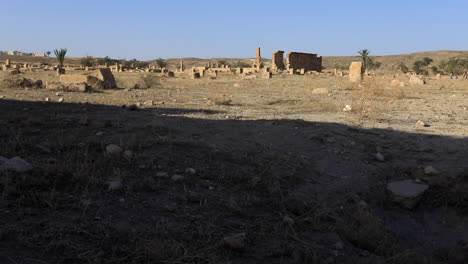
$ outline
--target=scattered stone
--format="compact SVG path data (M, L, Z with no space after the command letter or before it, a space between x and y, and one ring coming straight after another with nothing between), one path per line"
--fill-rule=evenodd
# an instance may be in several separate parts
M169 178L169 174L166 172L157 172L156 175L156 177L161 178Z
M123 151L123 149L119 146L115 144L111 144L106 146L106 153L110 155L118 155L122 153Z
M234 235L230 236L227 236L223 238L223 245L228 248L231 249L236 250L240 250L244 248L245 246L246 235L245 233L242 233Z
M384 162L385 160L384 154L383 156L381 153L379 153L375 154L376 161L377 160L381 162Z
M426 127L426 124L422 121L420 120L416 122L415 126L418 127Z
M49 96L48 98L47 96L45 99L46 102L49 102L50 100Z
M176 174L172 176L171 179L176 182L182 181L186 178L182 175Z
M282 221L287 224L292 226L293 224L294 226L295 222L292 218L287 215L285 216L284 216Z
M131 111L135 111L138 110L138 106L136 104L133 104L129 105L127 109Z
M436 169L431 166L426 166L424 169L424 173L427 175L437 175L439 173Z
M194 175L196 174L196 170L193 168L186 168L185 170L185 174Z
M409 209L413 209L418 203L423 195L427 190L429 186L425 184L418 184L411 180L405 180L401 181L393 182L387 185L387 190L390 195L392 200L403 207Z
M327 94L329 93L328 89L324 88L316 88L312 90L312 94Z
M23 173L29 171L33 169L33 166L29 163L21 158L17 156L10 159L5 160L4 156L3 161L1 166L0 167L0 171L11 171L19 173Z
M113 178L109 183L108 191L109 190L110 191L115 191L119 190L123 188L123 186L122 182L120 178Z
M343 250L344 248L344 246L342 242L340 241L339 241L334 244L333 245L334 248L338 250Z
M352 109L351 105L346 105L343 109L343 111L348 112L352 110Z
M124 157L128 159L131 159L133 156L133 152L129 150L125 150L123 154Z
M409 84L416 85L424 85L425 83L426 82L422 79L414 75L413 75L410 77Z
M393 79L390 84L392 87L397 87L401 85L401 81L397 79Z
M62 97L58 99L58 102L64 102L64 98Z
M145 104L143 105L152 106L154 105L154 101L153 100L149 100L143 103Z

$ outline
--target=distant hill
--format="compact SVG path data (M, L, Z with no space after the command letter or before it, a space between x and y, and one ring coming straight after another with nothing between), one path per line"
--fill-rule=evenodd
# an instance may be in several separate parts
M429 57L434 60L433 65L437 65L443 60L447 60L452 57L461 57L468 58L468 51L457 51L443 50L441 51L434 51L395 55L377 56L370 56L376 61L382 62L382 69L387 70L396 70L399 64L404 63L410 68L414 61L419 60L425 57ZM189 68L195 66L205 66L210 62L215 63L217 62L231 65L235 65L239 63L250 65L254 62L254 58L214 58L210 59L190 58L170 58L165 60L170 68L178 67L180 65L180 61L183 60L185 66ZM12 56L4 55L0 55L0 63L4 63L6 59L10 59L12 63L48 63L52 65L56 63L55 57ZM335 66L347 68L352 61L359 61L359 56L323 56L323 66L328 69L333 69ZM64 64L79 65L81 58L79 57L67 57ZM263 58L263 62L267 66L271 64L271 60L268 58ZM154 60L150 60L149 63L154 63Z

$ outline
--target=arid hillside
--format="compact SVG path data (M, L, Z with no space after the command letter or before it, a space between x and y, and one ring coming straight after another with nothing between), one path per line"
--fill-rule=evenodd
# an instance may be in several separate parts
M468 58L468 51L453 51L446 50L442 51L419 52L407 54L380 56L371 56L374 60L382 63L382 70L397 70L400 63L403 63L410 67L416 61L425 57L429 57L434 60L433 65L438 65L441 61L446 60L452 57L459 57ZM200 66L206 65L210 62L212 63L227 64L233 66L242 64L247 65L251 65L255 60L255 57L250 58L214 58L210 59L192 58L171 58L165 59L170 69L179 66L182 59L185 67ZM352 61L360 60L358 56L323 56L323 65L326 69L341 68L347 68ZM54 56L48 57L14 56L0 55L0 61L4 61L9 58L14 63L44 63L55 64L56 61ZM65 61L66 64L75 65L79 65L82 58L78 57L67 57ZM268 58L263 58L263 61L266 66L270 65L272 59ZM147 61L154 64L155 60L154 60Z

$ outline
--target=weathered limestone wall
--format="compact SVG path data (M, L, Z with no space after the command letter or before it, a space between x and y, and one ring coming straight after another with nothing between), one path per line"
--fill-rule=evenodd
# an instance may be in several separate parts
M272 56L272 70L283 70L285 69L284 60L284 51L275 51Z
M290 52L287 56L287 68L290 69L303 69L306 71L314 71L321 72L322 68L322 58L321 56L317 56L317 54L306 53Z

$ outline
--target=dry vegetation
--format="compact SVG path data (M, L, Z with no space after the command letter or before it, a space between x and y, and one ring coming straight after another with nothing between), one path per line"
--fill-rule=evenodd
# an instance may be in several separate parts
M345 77L321 75L274 75L272 79L244 80L232 74L222 74L215 80L208 79L164 78L156 74L130 73L115 73L119 89L88 93L58 92L18 86L13 76L3 81L0 90L0 155L7 157L19 156L32 163L35 169L26 173L0 172L0 263L331 263L446 263L464 250L461 233L466 231L466 156L468 116L467 82L463 80L429 80L425 86L390 87L391 76L368 77L361 84L350 84ZM441 173L419 206L412 211L402 209L390 202L384 187L392 179L424 179L420 168L427 165L435 166ZM57 78L54 73L29 72L21 76L50 82ZM132 154L110 155L105 149L110 144L117 144ZM387 161L378 163L373 156L377 152L383 153ZM115 178L121 180L121 188L108 190ZM414 127L418 119L427 122L428 127ZM183 180L170 179L174 175L183 175ZM352 111L343 112L345 105L351 105ZM408 76L397 76L407 83Z

